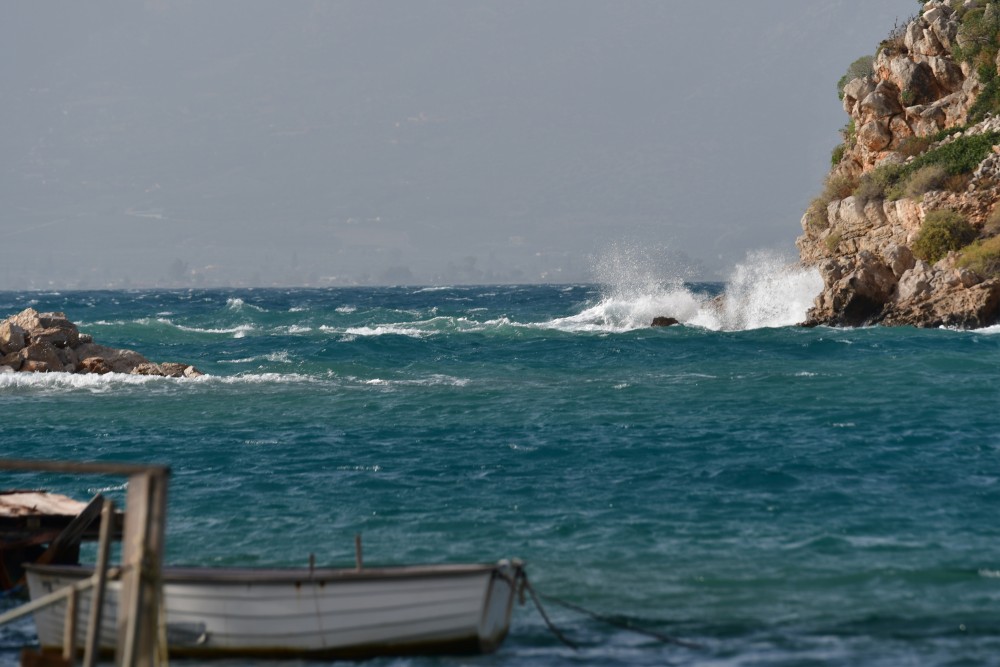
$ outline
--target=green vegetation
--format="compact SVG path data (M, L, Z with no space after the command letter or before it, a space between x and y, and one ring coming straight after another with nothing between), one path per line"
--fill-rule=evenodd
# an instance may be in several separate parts
M923 153L928 149L932 142L929 137L910 136L902 140L896 151L905 157L914 157Z
M899 199L903 193L902 189L896 189L903 178L906 165L889 163L881 166L863 175L853 195L866 202L882 199Z
M987 113L1000 113L1000 80L995 65L981 65L978 69L979 78L983 85L982 90L969 110L968 119L971 124L977 123L985 119Z
M983 233L988 236L994 236L1000 234L1000 205L995 206L995 207L987 218L984 224Z
M994 63L1000 44L1000 1L990 0L984 6L965 8L964 3L956 8L960 19L957 44L952 53L956 60L963 61L977 67Z
M975 67L983 88L969 112L969 123L975 123L984 120L986 113L1000 113L1000 80L997 75L996 59L1000 48L1000 0L987 0L982 7L966 7L964 2L953 2L952 6L955 10L960 20L957 43L953 50L953 57L958 61L963 61Z
M914 254L921 259L933 263L944 257L948 252L960 250L971 243L976 237L976 231L968 221L962 215L957 212L945 209L928 212L913 245Z
M917 199L927 192L945 189L949 175L943 166L936 164L929 164L912 173L903 185L903 193L907 198Z
M984 278L989 278L1000 275L1000 235L974 243L964 249L958 261L958 265L964 268L968 268Z
M1000 142L1000 132L990 132L978 135L962 137L950 143L925 153L906 166L911 172L930 164L941 164L950 175L971 173L992 150L993 146Z
M846 151L846 147L845 144L840 144L834 148L831 154L831 166L836 167L842 161Z
M849 66L847 71L840 79L837 84L838 93L839 99L843 100L844 96L844 88L852 80L869 76L873 74L872 64L874 60L873 56L867 55L861 57L856 60Z
M932 189L960 189L966 185L966 175L972 172L990 153L994 145L1000 142L1000 131L971 136L962 137L948 144L923 153L907 164L886 164L867 173L861 178L854 195L866 201L881 199L897 199L907 196L918 196ZM937 167L932 172L928 167Z
M843 142L834 148L831 155L831 163L832 167L836 167L842 160L847 150L855 148L857 141L857 133L855 121L852 117L851 119L840 131L843 138Z
M842 234L838 232L835 232L826 238L824 242L829 252L834 253L842 240Z

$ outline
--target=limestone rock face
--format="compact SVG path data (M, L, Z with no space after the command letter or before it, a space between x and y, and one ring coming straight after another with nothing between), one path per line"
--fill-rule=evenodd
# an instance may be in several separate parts
M981 327L1000 322L997 276L977 274L972 268L962 266L955 252L933 265L918 258L914 246L928 213L944 209L958 213L972 225L982 241L998 234L995 221L1000 213L1000 142L970 173L932 190L907 197L902 189L879 197L854 186L855 195L837 199L824 199L801 219L803 234L796 241L802 264L818 267L825 286L807 317L806 325L857 326L871 324L927 326ZM955 58L963 12L979 0L966 0L964 9L940 0L928 0L918 16L880 45L870 75L848 82L843 90L844 111L850 115L853 134L847 135L842 158L830 175L852 185L882 165L905 165L918 154L978 135L1000 132L1000 118L987 114L983 121L969 126L970 110L983 89L976 68ZM1000 55L995 65L1000 73Z
M0 373L16 372L123 373L190 378L202 375L194 366L175 363L155 364L133 350L111 348L93 343L92 336L80 334L76 325L69 321L63 312L42 313L29 308L0 322Z

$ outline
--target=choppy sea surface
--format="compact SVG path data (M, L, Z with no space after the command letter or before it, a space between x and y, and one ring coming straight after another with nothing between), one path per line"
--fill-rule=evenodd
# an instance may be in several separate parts
M816 289L815 276L748 272L727 285L653 284L382 288L0 293L0 318L29 307L62 311L99 343L138 350L153 360L191 362L208 375L197 378L0 374L2 457L163 463L171 466L167 560L173 564L274 565L353 564L353 534L363 533L366 564L523 560L536 589L619 620L696 643L701 649L664 644L550 604L547 609L558 627L581 646L575 651L557 642L531 606L516 608L510 635L496 655L376 660L373 665L1000 665L1000 331L795 328ZM123 501L121 479L3 473L0 487L43 487L84 499L99 490ZM34 642L33 624L25 621L0 629L0 666L16 665L20 646ZM674 315L682 325L655 329L647 326L654 315ZM729 297L722 311L710 301L723 290Z

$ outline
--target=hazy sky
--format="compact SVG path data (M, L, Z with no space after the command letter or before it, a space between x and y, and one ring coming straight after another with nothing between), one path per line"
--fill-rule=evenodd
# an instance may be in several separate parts
M845 120L834 86L854 58L871 52L891 28L920 9L913 0L727 0L684 2L669 0L355 0L343 1L181 0L54 2L4 2L0 16L0 289L125 286L403 284L592 281L595 264L614 247L643 248L664 270L720 279L751 249L774 248L792 253L802 211L819 188Z

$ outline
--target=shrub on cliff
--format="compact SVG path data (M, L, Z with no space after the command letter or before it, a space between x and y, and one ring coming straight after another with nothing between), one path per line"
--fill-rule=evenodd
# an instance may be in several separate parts
M941 259L951 251L957 251L970 244L976 238L976 230L962 215L955 211L943 209L928 212L913 245L914 254L921 259L933 263Z
M984 224L983 231L984 235L991 236L1000 235L1000 205L997 205L986 219Z
M919 196L922 192L915 195L907 192L907 181L928 167L937 166L949 176L958 176L970 173L992 152L993 146L1000 142L1000 132L991 132L978 135L960 137L959 139L924 153L904 165L898 164L885 164L863 175L856 191L852 194L866 201L882 199L898 199L904 196ZM950 187L949 179L945 179L938 187Z
M905 157L915 157L923 153L928 149L932 142L930 137L909 136L902 140L896 151Z
M979 79L983 87L976 99L968 111L968 121L973 124L984 120L987 113L1000 113L1000 77L997 73L995 64L988 64L978 67Z
M919 169L911 174L902 187L903 193L906 197L916 199L929 191L944 189L949 176L945 168L939 164L930 164Z
M844 96L844 88L852 80L869 76L873 74L873 66L874 56L867 55L859 58L852 62L847 71L839 80L837 84L838 94L839 99L843 100Z
M831 154L831 166L836 167L842 161L846 151L846 147L845 144L840 144L834 148Z
M958 261L959 266L970 269L984 278L988 278L1000 275L1000 236L996 236L989 239L977 242L964 249Z
M938 164L944 167L950 175L969 173L973 171L992 151L993 146L1000 142L1000 132L990 132L982 134L962 137L952 142L929 151L918 157L906 166L909 173L931 164Z
M957 39L958 44L953 50L953 55L956 60L967 62L975 66L990 64L995 60L1000 42L1000 4L995 0L990 0L985 6L965 8L964 4L960 14L960 22Z
M860 180L857 189L853 192L854 196L866 202L883 199L898 199L901 194L893 191L902 178L906 169L904 165L890 163L881 166L863 175Z

